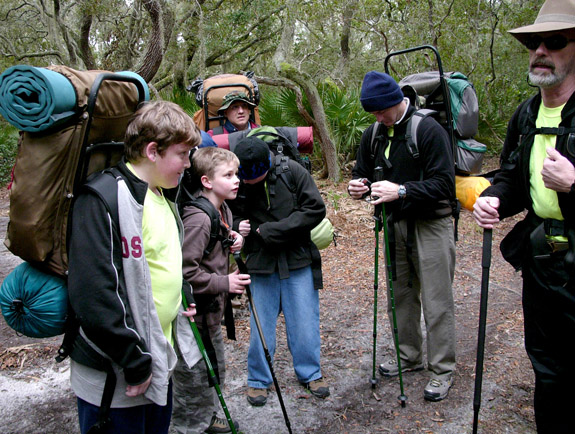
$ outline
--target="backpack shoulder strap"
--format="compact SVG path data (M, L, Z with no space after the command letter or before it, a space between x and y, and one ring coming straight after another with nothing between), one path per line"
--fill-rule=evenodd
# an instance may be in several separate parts
M279 177L291 193L294 204L294 208L298 206L296 193L297 189L292 171L290 170L289 163L289 157L279 154L274 156L275 166L273 173L268 178L268 190L270 197L275 195L275 185Z
M415 159L419 159L419 151L417 141L417 131L420 124L424 119L430 116L435 116L437 113L437 111L428 109L419 109L414 113L408 121L406 132L406 145L411 156Z
M182 204L183 207L188 206L194 206L207 214L210 219L210 238L207 246L204 251L204 256L209 255L213 250L217 242L226 239L220 232L220 217L219 213L211 202L205 196L198 196L198 197Z
M118 195L117 178L121 178L120 172L114 168L108 168L102 172L103 176L97 176L90 180L84 186L97 194L104 203L114 222L119 226Z

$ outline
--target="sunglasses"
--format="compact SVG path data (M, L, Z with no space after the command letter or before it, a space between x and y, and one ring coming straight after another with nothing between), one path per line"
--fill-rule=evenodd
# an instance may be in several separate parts
M565 36L561 34L553 35L545 38L541 36L536 34L532 34L527 37L521 41L524 46L530 50L536 50L542 42L548 50L560 50L566 47L569 42L575 41L575 39L569 39Z

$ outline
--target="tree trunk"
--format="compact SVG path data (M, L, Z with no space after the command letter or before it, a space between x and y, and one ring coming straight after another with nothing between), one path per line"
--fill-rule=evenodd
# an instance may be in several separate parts
M136 72L147 82L150 82L156 74L162 62L166 43L164 21L162 7L158 0L142 0L142 3L147 12L149 13L152 24L152 29L150 33L150 37L148 43L148 47L146 52L141 60L141 63Z
M342 32L340 38L340 44L341 56L339 61L337 77L342 80L345 80L348 76L350 48L351 25L354 13L357 7L357 0L352 2L348 3L343 12Z
M317 138L320 144L322 155L326 163L327 171L320 174L321 177L328 177L336 182L340 180L340 172L337 155L334 143L331 139L323 105L316 86L307 78L297 71L289 63L289 59L293 45L293 39L295 31L295 0L290 0L287 5L286 10L286 18L280 42L273 57L274 65L280 76L284 77L302 88L311 106L313 115L314 121L310 122L314 129L314 134ZM297 106L301 114L304 110L302 105L300 109L301 101ZM303 116L309 120L309 115ZM296 87L289 85L292 89Z
M84 14L81 19L80 44L79 42L81 55L85 66L88 70L96 69L96 64L92 52L89 39L93 18L92 14Z
M314 132L320 143L322 154L325 159L327 170L327 176L335 182L339 182L341 175L336 149L331 137L322 101L316 86L307 78L290 66L284 63L282 67L281 75L286 77L299 85L303 90L310 104L315 121Z

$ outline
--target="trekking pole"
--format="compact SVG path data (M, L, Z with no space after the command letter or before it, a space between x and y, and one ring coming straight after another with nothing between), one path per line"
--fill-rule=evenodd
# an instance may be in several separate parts
M192 319L188 317L189 322L195 339L203 359L206 365L210 378L212 381L221 405L232 433L237 434L235 425L231 417L222 394L218 381L218 379L214 371L208 355L202 341L201 336L196 324ZM185 308L189 306L184 289L182 289L182 297Z
M481 400L482 379L484 355L484 346L486 331L487 304L488 296L489 272L491 259L492 239L492 229L484 229L483 238L482 263L481 293L480 300L480 312L479 319L478 338L475 377L475 385L473 405L474 412L473 427L473 434L477 434L478 422L478 418Z
M290 423L284 403L278 381L275 375L272 362L259 319L252 296L249 284L245 286L246 292L252 313L260 338L264 352L277 393L283 414L286 426L290 434L292 433ZM248 274L248 270L239 253L234 253L234 258L241 273Z
M389 230L386 215L385 204L382 204L382 220L384 232L385 246L385 252L387 276L388 287L392 313L392 317L394 338L397 360L399 378L400 388L400 395L398 398L401 404L401 407L406 407L407 397L404 393L401 362L399 346L397 322L396 317L394 294L393 285L392 267L389 244L388 231Z
M379 233L381 229L380 222L381 224L381 212L382 206L378 204L375 208L373 217L375 221L374 227L375 237L374 271L374 282L373 286L374 290L374 301L373 314L374 318L373 323L373 344L372 377L370 381L372 389L375 389L378 382L376 375L376 353L377 331L377 322L378 300L378 280L379 258Z

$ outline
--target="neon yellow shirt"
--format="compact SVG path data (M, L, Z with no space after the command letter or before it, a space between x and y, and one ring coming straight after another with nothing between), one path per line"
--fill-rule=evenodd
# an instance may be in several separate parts
M173 345L172 324L176 317L181 303L182 274L182 254L177 223L170 206L164 196L159 196L148 189L144 203L142 230L144 251L150 272L154 303L163 332L169 342ZM132 166L128 162L127 166L135 173Z
M550 218L558 220L564 220L558 203L557 192L545 187L541 174L544 160L547 156L546 151L547 147L555 148L556 144L556 136L552 135L536 134L533 145L530 158L530 191L533 202L533 208L536 214L542 218ZM561 121L561 112L564 106L553 108L548 108L541 104L536 121L536 127L558 127Z

